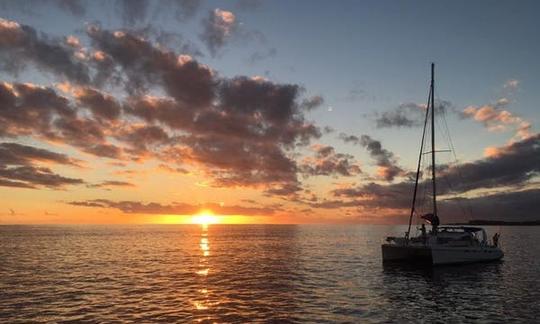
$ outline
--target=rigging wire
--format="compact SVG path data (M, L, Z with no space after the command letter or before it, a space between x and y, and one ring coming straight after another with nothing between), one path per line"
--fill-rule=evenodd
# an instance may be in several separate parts
M456 152L450 133L446 116L446 111L442 109L439 115L443 117L439 119L442 121L438 124L442 123L443 127L439 127L444 131L442 132L444 138L449 146L451 152L454 159L454 163L457 175L459 179L460 183L465 183L460 169L458 166L458 160ZM467 206L463 206L461 199L457 199L457 204L463 213L464 214L469 214L469 219L472 219L473 213L471 204L469 199L465 199L466 205ZM451 192L456 192L452 186L448 176L444 177L447 184ZM437 100L441 103L441 101L436 91Z
M426 206L426 202L429 197L428 198L429 185L428 181L423 181L421 186L420 213L421 215L426 213L427 209ZM424 180L423 175L425 174L429 174L428 170L427 170L430 165L428 160L426 164L426 160L422 159L421 167L421 171L422 179ZM431 128L430 124L428 124L426 130L429 134ZM424 148L427 144L428 140L427 136L424 140ZM424 178L427 179L428 177Z
M408 229L406 233L407 240L409 238L412 222L413 216L415 216L416 210L416 204L417 192L421 170L420 168L423 161L422 157L423 153L425 138L427 121L428 121L429 106L434 94L433 91L433 64L432 67L432 76L429 90L425 117L423 130L420 150L419 154L419 158L417 166L417 170L415 180L415 184L413 197L410 216L409 219Z
M431 201L431 196L429 196L429 182L425 180L429 178L428 176L424 177L425 174L429 174L429 169L430 165L429 159L421 159L420 168L419 181L422 180L419 184L419 188L418 195L419 198L417 203L418 209L415 208L416 224L418 225L419 222L421 222L421 216L427 213L429 208L427 205L427 201ZM427 147L429 140L427 135L422 142L423 147ZM429 135L431 128L431 124L427 123L425 131Z

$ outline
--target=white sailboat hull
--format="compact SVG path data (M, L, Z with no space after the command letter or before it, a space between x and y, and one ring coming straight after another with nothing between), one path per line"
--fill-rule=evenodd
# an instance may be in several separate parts
M433 265L445 264L468 263L492 261L498 260L502 258L504 254L501 250L495 247L439 247L435 246L431 247L432 261Z
M383 262L397 262L420 263L425 263L434 265L457 264L493 261L501 259L504 255L499 248L491 246L480 246L454 247L439 245L409 245L383 244L382 247Z
M432 263L431 250L426 246L399 245L395 244L382 244L382 250L383 262L397 262L395 261L403 262L407 261L411 262L422 263Z

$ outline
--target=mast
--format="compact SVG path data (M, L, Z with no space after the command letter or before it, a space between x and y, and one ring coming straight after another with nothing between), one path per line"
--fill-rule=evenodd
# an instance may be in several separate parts
M436 169L435 160L435 121L434 92L434 62L431 65L431 90L430 88L431 96L431 142L432 172L432 179L433 201L433 214L436 218L437 216L436 191L436 176L435 167Z
M406 236L407 240L409 237L412 223L412 219L414 215L415 210L415 206L417 194L418 185L421 165L422 155L423 157L424 142L426 131L427 122L428 122L430 102L431 102L432 87L430 84L430 90L428 96L428 100L426 108L426 112L424 122L422 137L420 150L418 160L416 176L415 180L415 184L412 203L410 215Z

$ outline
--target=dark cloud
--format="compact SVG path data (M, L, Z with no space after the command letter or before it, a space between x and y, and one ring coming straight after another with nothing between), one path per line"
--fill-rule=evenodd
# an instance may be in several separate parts
M438 192L440 199L441 215L448 215L451 219L460 220L458 216L463 213L463 204L467 203L472 206L475 218L488 219L497 219L505 216L501 210L507 211L506 217L513 217L511 212L512 208L521 208L520 213L523 217L537 214L540 209L537 202L531 199L532 195L539 190L526 189L529 181L540 175L540 133L530 138L492 150L490 156L476 161L457 165L443 165L438 170ZM384 185L372 183L356 187L339 188L332 191L333 196L339 199L322 202L318 205L325 206L344 207L358 205L364 208L379 209L400 209L404 211L410 208L414 186L414 181L405 181L398 183ZM429 179L420 183L419 188L430 192ZM472 190L476 190L482 192L471 198L463 195ZM519 206L520 201L524 202L523 206L531 207L528 211ZM507 207L501 207L502 202L509 202ZM490 194L485 192L491 190Z
M87 187L92 188L103 188L107 189L111 187L134 187L136 186L132 183L123 181L112 180L108 180L100 183L87 185Z
M264 154L266 146L271 145L268 158L275 159L279 154L281 161L289 160L282 151L298 142L306 144L311 138L320 136L320 131L314 126L304 121L301 110L319 104L321 100L316 97L301 104L296 103L302 90L298 85L279 84L256 78L237 77L232 79L218 78L212 70L188 56L179 56L172 52L160 49L147 40L123 31L111 32L90 25L88 34L97 50L93 56L100 61L110 61L106 68L121 71L125 76L130 94L150 86L161 85L173 99L144 96L130 98L126 110L129 114L140 117L147 122L164 124L173 129L187 131L189 135L182 138L185 144L193 144L193 156L208 156L209 149L200 147L208 144L217 153L221 154L227 149L239 144L245 157L251 157L258 152ZM107 134L91 119L75 116L54 121L55 137L64 139L90 153L108 157L119 157L122 150L106 141ZM99 118L113 119L119 116L118 105L109 97L92 88L87 87L79 89L78 104L89 109ZM213 144L206 137L223 137ZM294 175L294 161L286 173ZM210 164L216 164L210 159Z
M376 162L378 176L387 181L393 181L395 177L404 174L404 170L398 166L396 159L393 153L383 148L381 142L376 140L367 135L362 135L360 138L354 135L349 135L342 133L339 136L344 142L362 146L366 148L370 154L370 155Z
M297 194L298 192L302 190L302 188L299 183L289 183L285 184L280 187L276 187L269 189L265 191L265 194L269 196L293 196Z
M186 174L190 172L184 168L180 167L176 167L165 164L161 164L157 167L162 170L173 173Z
M75 49L63 43L62 40L49 37L42 33L38 34L34 28L26 25L21 25L13 21L5 20L0 18L0 58L5 62L0 66L5 71L13 73L17 73L27 62L35 64L37 68L52 72L55 76L59 76L78 83L86 83L90 82L89 70L86 65L76 59L75 54Z
M128 98L124 110L127 114L138 117L148 123L158 123L163 124L173 129L188 129L192 126L196 110L192 109L188 106L181 104L170 98L161 98L145 96L136 96Z
M320 106L324 103L324 99L322 96L318 95L307 98L302 101L301 106L302 108L309 111L319 107Z
M131 147L125 150L136 158L141 158L147 154L151 154L153 148L162 144L166 144L169 140L168 134L161 128L157 126L139 125L133 125L121 129L115 136L116 139L130 146Z
M239 115L247 115L261 121L260 130L286 122L296 117L300 117L298 107L295 101L299 95L301 90L300 86L289 84L279 84L258 78L237 77L232 79L222 81L220 96L223 108Z
M329 209L350 208L356 208L361 207L364 205L363 201L357 200L348 200L348 201L336 199L333 200L329 199L325 199L325 200L318 202L310 202L309 205L313 208Z
M540 205L537 198L540 193L540 188L515 191L501 191L473 197L443 198L438 201L439 215L444 223L465 222L473 219L496 220L514 220L518 221L537 220L537 216L540 211ZM311 204L312 207L321 208L342 208L359 207L365 212L372 213L376 212L388 216L405 221L411 206L413 183L406 183L384 186L372 183L359 189L353 189L349 193L346 189L335 190L336 195L341 196L354 195L359 199L347 200L335 199Z
M90 26L87 31L95 47L111 58L113 63L125 74L124 80L128 93L144 93L149 86L161 85L167 93L181 103L188 105L209 105L214 97L213 91L215 86L213 72L206 66L199 63L187 55L177 55L173 52L164 50L156 47L148 40L124 31L118 31L114 32L103 30L96 26ZM102 75L107 75L105 71Z
M76 111L72 108L68 99L57 94L54 89L25 83L0 83L0 120L4 126L0 131L0 136L7 137L27 136L31 135L41 139L69 144L78 148L85 152L98 156L113 158L121 158L121 149L107 141L106 130L102 124L95 120L78 116Z
M29 135L34 134L46 136L51 136L51 125L55 117L68 118L72 118L76 115L74 111L69 105L69 101L65 98L56 95L55 91L51 88L41 87L30 84L0 82L0 121L3 126L0 130L0 136L7 136L12 137L22 135Z
M16 143L0 143L0 165L30 165L35 162L48 162L67 165L80 166L80 161L71 158L66 155L39 148L23 145Z
M200 50L198 45L178 32L165 30L157 26L149 24L143 27L136 29L133 28L128 31L131 34L147 40L151 39L155 41L155 46L165 51L176 51L179 53L196 57L203 57L204 55Z
M192 136L183 140L189 148L189 153L185 158L200 163L209 168L208 173L217 186L265 186L269 185L296 182L296 173L297 169L295 161L288 157L280 147L272 143L267 144L254 142L244 141L240 139L222 138L215 136L208 136L202 137Z
M318 145L314 146L315 156L306 158L301 162L300 169L304 175L313 176L321 175L332 176L352 176L361 173L361 168L356 163L353 156L348 154L336 153L333 147L329 146Z
M125 213L132 214L166 214L189 215L193 215L205 210L209 210L218 215L246 215L251 216L270 215L274 213L275 209L270 208L248 207L235 205L229 206L215 203L211 203L196 205L181 203L162 204L153 202L149 203L145 203L137 201L113 201L105 199L94 199L96 200L76 201L68 202L68 204L79 206L88 207L111 208L120 210Z
M52 137L56 140L60 141L76 147L85 152L96 156L116 159L120 159L122 155L122 148L108 142L106 132L101 123L95 120L77 117L67 119L69 118L58 119L53 122L55 132Z
M32 188L47 187L55 189L62 188L67 185L75 185L84 183L81 179L67 178L54 173L49 168L36 166L35 163L54 163L79 167L79 161L62 154L39 148L13 143L0 143L0 186L27 188Z
M341 188L333 190L332 193L335 197L348 198L360 198L360 200L344 201L341 203L348 204L355 204L368 208L402 209L406 208L410 208L414 186L414 182L403 182L387 185L378 184L373 182L368 184L357 187L349 188Z
M439 170L441 182L445 183L448 182L452 184L451 188L446 189L449 192L458 193L476 189L487 188L493 188L518 185L525 183L536 176L540 175L540 134L536 134L528 138L509 144L499 148L491 148L486 151L490 154L486 158L467 163L447 166L443 165Z
M210 10L207 17L202 20L203 30L202 34L200 34L200 38L207 47L212 56L216 56L220 50L224 47L226 43L236 31L238 27L238 23L235 15L229 11L219 9Z
M493 155L476 161L454 165L441 165L437 171L438 191L439 195L456 194L462 194L472 190L504 188L525 184L532 179L540 174L540 133L528 139L503 146L493 153ZM333 194L340 197L358 197L373 196L377 197L377 204L389 206L393 204L390 200L404 201L396 198L403 196L411 196L414 184L411 180L390 185L381 185L373 183L356 188L336 189ZM388 197L389 201L380 201L381 197ZM421 187L425 183L420 183Z
M393 181L395 177L403 173L403 169L398 166L396 159L393 153L383 148L381 142L373 139L367 135L362 135L360 139L359 144L366 148L370 154L371 157L375 160L378 167L378 176L387 181ZM351 137L344 137L345 141Z
M367 191L362 187L346 187L344 188L340 188L332 190L333 197L334 196L339 197L354 198L363 197L367 195Z
M386 111L380 114L376 113L376 119L375 119L377 128L400 127L416 127L422 125L422 119L423 111L425 114L425 106L413 103L400 104L396 109L390 111Z
M377 129L378 128L403 127L408 128L422 126L425 116L426 108L426 104L408 103L404 103L392 110L374 114ZM442 100L438 101L436 99L435 106L436 114L443 114L449 111L454 111L454 108L451 102Z
M87 48L87 63L101 83L124 84L128 95L122 103L94 86L63 83L57 87L72 96L74 100L58 95L54 89L24 84L0 84L0 119L8 126L1 130L1 135L14 137L28 135L54 142L69 144L84 152L101 157L124 160L128 158L140 161L143 157L157 158L160 162L181 167L185 165L196 165L219 186L246 186L261 187L266 190L281 190L300 185L297 176L299 169L293 153L298 146L308 145L311 140L321 136L321 131L312 123L305 120L304 112L322 103L322 97L303 98L303 88L294 84L280 84L257 77L240 76L232 78L219 77L216 72L187 55L179 55L158 45L143 37L126 31L109 31L93 25L86 28L92 47ZM359 171L348 155L336 154L310 173L322 175L351 175ZM154 90L165 95L161 97L149 95L147 90ZM78 40L69 39L70 46L79 47Z
M301 88L295 85L279 84L258 78L237 77L232 79L222 79L216 85L217 104L196 109L169 99L144 97L140 98L132 98L126 111L149 122L158 122L171 128L185 131L186 135L175 137L177 147L164 151L162 155L170 157L171 162L182 162L196 163L208 168L208 172L215 180L216 184L233 186L248 185L277 184L279 188L285 182L296 183L297 167L295 161L285 153L294 149L296 144L306 145L311 139L320 137L320 131L312 124L305 121L299 100Z
M344 133L340 133L339 135L339 139L343 140L346 143L350 143L356 145L360 145L361 142L359 137L358 137L354 135L348 135Z
M528 189L530 190L502 192L471 198L463 198L449 199L444 201L441 208L444 213L444 220L446 223L453 222L463 222L471 220L471 216L475 219L480 219L510 221L536 221L540 212L540 204L538 200L540 196L540 189ZM468 215L463 213L463 204L468 204L473 206L473 215Z
M329 126L325 126L324 128L323 126L323 134L329 134L334 132L335 130L335 129Z
M114 120L119 118L121 110L120 104L111 96L89 87L83 87L75 91L75 97L79 105L88 108L92 112L94 116L98 118L102 118L106 120Z
M80 179L64 177L54 173L50 169L45 167L25 166L18 166L12 167L0 166L0 179L4 185L18 187L34 188L38 186L42 186L54 189L60 189L67 185L73 185L82 184L85 182Z
M36 187L30 184L25 182L13 181L7 180L0 177L0 186L6 187L23 188L31 189L35 189Z

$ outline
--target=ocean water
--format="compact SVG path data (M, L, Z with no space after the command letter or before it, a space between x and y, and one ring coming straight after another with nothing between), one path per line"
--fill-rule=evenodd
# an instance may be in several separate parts
M537 322L540 311L540 227L490 227L489 231L499 230L502 234L500 240L506 255L503 262L484 264L432 268L390 267L382 265L380 248L385 236L403 233L404 226L275 225L211 225L207 227L195 225L150 226L0 226L0 323L53 322L206 322L211 323L244 322L354 322L358 323L381 322Z

